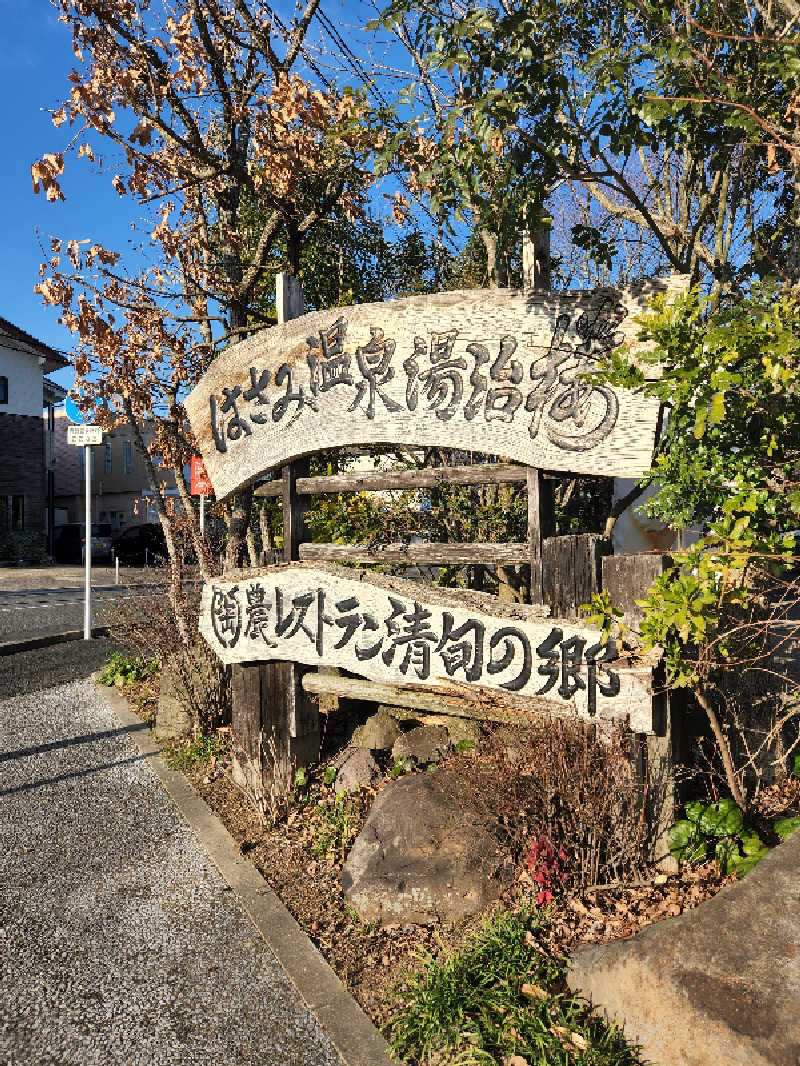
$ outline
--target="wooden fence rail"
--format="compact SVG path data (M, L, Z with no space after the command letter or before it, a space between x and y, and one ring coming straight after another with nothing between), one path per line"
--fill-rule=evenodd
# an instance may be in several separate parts
M447 485L517 484L527 482L528 468L514 464L493 464L488 463L469 466L454 466L418 469L382 471L354 472L297 478L296 491L300 494L320 494L367 491L380 491L431 488ZM264 483L256 488L255 496L265 498L280 496L282 491L281 480Z

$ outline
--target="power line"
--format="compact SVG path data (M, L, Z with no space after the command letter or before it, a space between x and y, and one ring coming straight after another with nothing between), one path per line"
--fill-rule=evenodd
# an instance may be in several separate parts
M322 25L342 54L344 59L355 73L384 106L388 106L388 102L381 92L368 75L359 59L353 52L329 18L320 7L316 13Z
M301 46L300 51L311 70L316 74L327 90L330 90L332 86L330 81L323 75L319 68L310 57L306 49ZM291 36L290 32L277 13L268 3L264 5L274 20L278 27L288 40Z

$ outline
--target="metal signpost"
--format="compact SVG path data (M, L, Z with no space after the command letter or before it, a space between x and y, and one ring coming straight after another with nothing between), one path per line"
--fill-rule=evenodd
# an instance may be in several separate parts
M201 457L196 456L191 459L190 476L190 489L191 495L198 495L200 499L200 534L204 537L205 513L205 497L213 494L213 488Z
M91 631L91 563L92 545L91 530L92 526L91 515L91 447L101 445L103 441L103 429L98 426L79 424L81 425L70 425L67 430L67 440L69 444L84 447L85 503L85 549L84 553L85 569L84 628L84 640L90 640L92 636Z

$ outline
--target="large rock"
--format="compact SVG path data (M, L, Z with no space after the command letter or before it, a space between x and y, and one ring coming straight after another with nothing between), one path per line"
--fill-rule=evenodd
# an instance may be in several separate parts
M380 772L378 767L369 750L362 748L348 750L338 762L334 788L337 793L357 791L362 788L369 788L374 783Z
M400 734L400 729L395 720L387 714L379 711L366 720L366 722L355 730L349 746L371 750L390 750Z
M347 899L366 922L427 924L440 921L457 921L480 910L499 894L507 868L502 850L474 810L467 786L449 771L438 770L431 773L413 775L389 784L378 796L344 866L342 881Z
M169 660L162 667L159 679L159 700L153 730L155 739L159 741L179 740L193 733L194 719L187 704L186 687L177 664Z
M762 860L746 878L727 887L694 911L655 924L631 940L580 948L572 958L568 978L571 988L592 1000L609 1017L624 1022L626 1037L642 1045L644 1059L660 1066L798 1066L800 1057L800 830Z
M433 726L429 725L416 727L398 737L392 748L392 756L396 763L404 759L409 760L414 765L420 765L440 761L448 751L450 747L450 740L447 729L440 725Z

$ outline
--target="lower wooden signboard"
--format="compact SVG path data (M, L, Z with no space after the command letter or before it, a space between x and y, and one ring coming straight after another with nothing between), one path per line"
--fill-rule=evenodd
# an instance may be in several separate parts
M588 720L598 717L626 720L633 732L653 732L653 664L619 660L614 641L604 641L598 631L569 621L546 617L541 607L503 604L486 594L437 587L349 568L292 563L285 566L238 572L207 583L202 596L200 631L225 664L288 660L314 667L336 667L377 682L414 686L464 699L473 688L479 700L490 690L516 708L572 712Z

